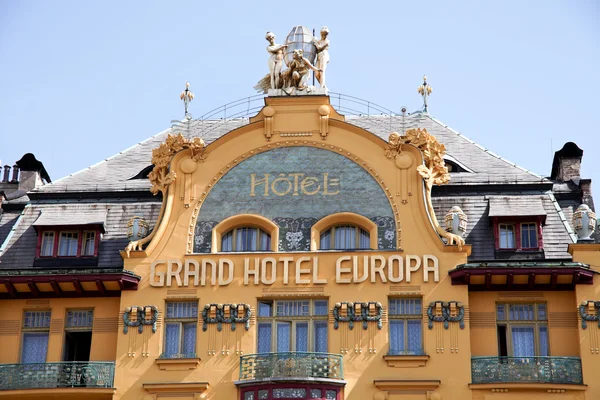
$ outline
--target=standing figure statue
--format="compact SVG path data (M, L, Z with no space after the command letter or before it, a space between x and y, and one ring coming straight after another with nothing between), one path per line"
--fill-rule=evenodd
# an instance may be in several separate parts
M327 26L325 26L320 30L321 39L313 38L313 43L316 48L317 54L316 63L316 67L322 71L315 71L315 76L319 83L321 88L326 88L326 84L325 73L327 66L329 62L329 56L328 49L330 44L328 38L329 30Z
M279 88L279 84L280 74L283 64L283 49L288 47L288 45L279 45L275 43L275 35L271 32L267 32L266 36L266 40L269 42L269 46L267 46L267 50L271 55L268 61L268 63L270 74L270 81L271 89Z
M282 74L284 88L296 88L300 90L306 89L307 87L306 83L309 77L309 71L312 70L316 72L314 73L322 72L322 70L312 65L308 59L303 56L303 50L299 49L293 51L293 58L288 67Z

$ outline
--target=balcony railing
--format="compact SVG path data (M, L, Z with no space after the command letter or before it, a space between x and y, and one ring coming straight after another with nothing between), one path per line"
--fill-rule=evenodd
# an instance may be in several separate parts
M577 357L472 357L472 383L476 384L493 383L541 383L564 384L583 384L581 360Z
M115 362L50 362L48 363L8 364L0 364L0 390L15 390L49 388L111 388L113 385Z
M283 353L266 353L240 356L240 380L247 380L303 378L343 380L343 369L342 356L338 354L299 352L287 352Z

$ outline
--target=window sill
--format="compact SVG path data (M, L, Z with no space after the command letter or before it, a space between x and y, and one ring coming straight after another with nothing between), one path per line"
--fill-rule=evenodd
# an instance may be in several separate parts
M427 355L386 355L382 357L386 362L388 366L394 368L410 368L425 367L427 362L431 356Z
M196 369L199 364L201 360L198 356L195 358L157 358L155 361L158 366L160 370L191 370Z

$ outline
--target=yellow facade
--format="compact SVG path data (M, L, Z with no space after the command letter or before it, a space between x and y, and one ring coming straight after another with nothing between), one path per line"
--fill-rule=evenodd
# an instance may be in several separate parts
M88 308L95 310L90 361L115 361L114 393L109 389L65 389L0 391L0 398L53 398L174 399L239 399L245 389L253 387L274 387L292 382L304 385L326 384L341 388L339 399L357 400L362 399L547 399L600 399L600 385L594 375L600 367L600 354L595 346L600 328L592 321L583 330L577 309L582 301L599 300L599 285L577 285L575 291L469 291L469 285L453 285L448 272L468 262L471 245L445 245L435 230L427 203L425 185L416 167L423 164L423 153L413 145L402 146L402 160L385 157L386 142L349 123L331 107L325 95L288 98L266 98L266 106L248 125L234 130L202 149L201 158L188 148L179 149L169 163L177 178L164 188L163 212L147 245L134 246L123 252L124 268L141 277L138 289L123 291L120 298L51 299L47 301L8 300L0 302L0 319L4 327L0 363L19 363L22 311L32 309L52 309L47 361L61 361L64 334L60 319L67 309ZM210 233L213 239L210 254L193 253L194 227L209 193L226 173L243 161L270 150L289 147L303 147L326 150L343 156L363 168L381 187L392 210L396 229L395 250L378 250L377 241L370 241L371 251L318 251L319 235L326 228L349 222L371 233L375 227L355 213L340 213L323 218L312 227L310 250L225 253L218 248L225 233L236 226L257 226L272 233L278 228L260 216L242 214L218 225ZM257 353L259 300L327 299L327 352L341 356L344 378L324 379L295 375L288 361L285 379L240 379L240 357ZM546 304L549 352L554 357L580 357L582 362L583 384L512 382L472 383L472 357L499 357L496 305L541 303ZM422 343L424 355L390 355L389 299L408 299L421 298ZM160 358L165 351L165 314L167 302L196 302L198 310L194 357ZM335 305L351 303L368 302L382 305L381 325L374 321L348 323L335 321ZM247 330L244 323L225 324L208 323L204 331L202 311L209 304L209 317L217 305L250 304L251 316ZM305 201L317 188L290 178L291 190L266 185L248 187L248 196L268 193L273 202L296 195L295 201ZM134 306L155 307L158 311L155 333L151 324L130 328L124 333L123 313ZM573 261L598 266L600 258L598 244L571 245ZM442 302L451 302L450 317L458 319L444 323L428 320L427 305L437 302L431 312L442 318ZM336 193L330 175L319 182L319 190ZM461 305L464 309L463 322L458 321ZM118 322L118 330L105 327ZM366 314L376 316L375 308ZM270 248L279 247L275 239Z

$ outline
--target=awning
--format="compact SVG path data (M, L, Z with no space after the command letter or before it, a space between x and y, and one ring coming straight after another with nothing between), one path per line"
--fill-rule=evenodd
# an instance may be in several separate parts
M36 229L40 227L61 226L99 226L104 234L105 226L108 210L106 206L100 207L93 205L81 205L56 206L43 208L40 215L33 225Z
M546 216L546 212L543 206L542 200L540 197L526 196L512 196L510 197L493 197L489 198L489 203L490 207L489 212L489 217L511 217L534 216Z

